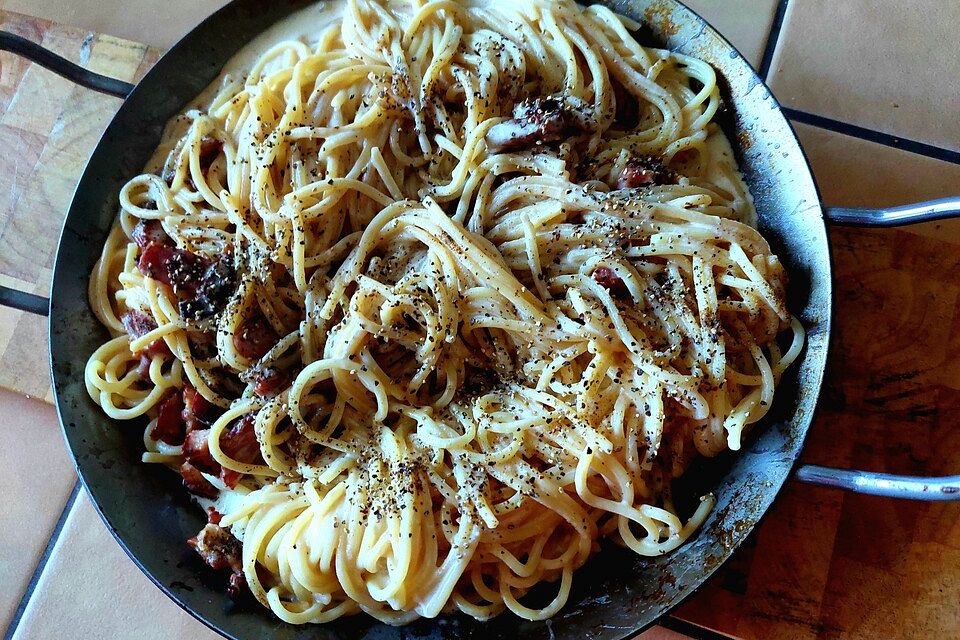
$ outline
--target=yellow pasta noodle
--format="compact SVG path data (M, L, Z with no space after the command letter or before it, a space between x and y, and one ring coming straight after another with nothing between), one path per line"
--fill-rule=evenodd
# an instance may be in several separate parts
M754 206L724 134L712 120L721 102L713 68L698 59L638 45L629 34L637 25L597 4L588 8L568 0L342 0L312 7L268 31L227 67L218 82L169 125L154 161L120 191L120 217L91 276L89 294L93 311L114 336L91 356L84 375L90 395L112 419L147 419L144 460L182 470L200 445L212 461L199 467L202 505L216 510L242 550L236 569L256 598L287 623L319 623L362 611L394 625L456 609L483 620L507 610L531 620L549 618L565 604L578 569L606 537L645 556L663 555L683 544L706 518L714 500L709 494L684 520L676 510L669 486L697 458L740 447L745 432L768 412L778 379L803 348L803 328L785 307L786 275L754 223ZM207 424L186 424L206 441L159 436L194 391L213 407ZM535 608L524 597L535 585L553 582L554 599ZM241 456L235 440L244 428L256 441Z

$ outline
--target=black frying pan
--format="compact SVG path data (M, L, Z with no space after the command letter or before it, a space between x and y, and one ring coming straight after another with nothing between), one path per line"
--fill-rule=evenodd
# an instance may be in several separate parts
M311 0L235 0L202 23L172 48L136 87L89 73L12 34L0 34L0 48L24 54L82 85L127 98L97 145L81 178L63 228L55 266L50 307L50 345L53 385L63 430L81 478L104 521L133 560L168 596L205 624L231 638L321 639L366 638L624 638L653 623L697 588L739 546L771 504L795 464L814 413L826 365L831 323L831 269L825 221L886 226L960 214L960 199L886 210L823 209L803 151L780 107L745 59L698 15L674 0L606 0L614 10L642 21L641 43L667 47L706 60L720 72L729 109L722 124L737 148L738 159L756 202L760 227L792 275L789 305L809 330L805 352L782 383L768 419L741 452L705 462L684 489L691 496L713 489L718 505L693 541L665 557L649 559L615 547L606 548L577 573L569 603L549 622L527 622L507 613L485 624L457 614L393 629L361 614L324 625L292 626L280 622L258 604L231 605L223 592L223 576L210 573L183 541L201 528L206 518L190 502L177 477L158 465L141 465L141 429L108 419L87 396L82 375L87 358L107 337L86 303L86 281L118 210L117 192L126 180L139 173L159 141L163 124L211 83L234 52L274 21L308 4ZM960 478L910 478L802 466L794 473L802 480L877 494L926 499L960 499Z

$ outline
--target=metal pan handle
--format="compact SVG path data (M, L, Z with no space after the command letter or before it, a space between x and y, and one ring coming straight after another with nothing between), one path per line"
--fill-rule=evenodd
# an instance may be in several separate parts
M951 197L894 207L873 209L865 208L827 207L824 212L824 216L827 222L840 225L874 227L888 227L926 222L955 217L960 217L960 197Z
M29 40L12 33L0 31L0 50L8 51L25 58L83 87L124 99L134 89L134 85L117 79L91 72Z
M37 44L18 35L0 30L0 51L7 51L27 59L59 75L76 84L102 93L125 99L134 88L132 84L87 70ZM39 315L47 315L49 304L47 299L26 292L0 285L0 307L11 307Z
M805 483L844 489L863 494L931 501L947 501L960 500L960 476L930 477L907 476L855 470L846 470L813 465L802 465L796 470L795 477ZM895 207L874 209L858 208L828 207L823 214L827 222L842 225L872 227L888 227L925 222L960 216L960 197L951 197Z
M960 476L928 477L898 475L864 471L839 469L814 465L802 465L795 472L796 479L809 484L844 489L858 493L889 497L933 501L953 501L960 500Z

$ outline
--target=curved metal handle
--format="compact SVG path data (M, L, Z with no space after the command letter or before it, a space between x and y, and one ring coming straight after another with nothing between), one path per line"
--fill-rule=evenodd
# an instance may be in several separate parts
M800 481L816 485L845 489L858 493L889 497L931 501L953 501L960 500L960 476L930 477L907 476L854 470L845 470L813 465L802 465L796 471L795 476Z
M31 41L12 33L0 31L0 50L8 51L21 56L79 85L93 90L124 99L134 89L134 85L114 78L98 74L87 70Z
M960 500L960 476L948 476L938 477L904 476L851 469L836 469L809 464L797 468L796 478L802 482L878 496L916 500ZM828 207L824 209L824 217L829 223L865 227L888 227L960 217L960 196L879 209L857 209L845 207Z
M802 465L796 471L795 476L800 481L817 485L845 489L859 493L890 497L932 501L949 501L960 500L960 476L930 477L906 476L855 470L845 470L812 465ZM825 219L830 223L854 226L887 227L925 222L960 216L960 197L952 197L894 207L873 209L861 208L827 207L824 212Z
M953 217L960 217L960 197L952 197L894 207L873 209L861 208L827 207L824 212L825 218L828 222L845 225L856 226L887 227L933 221Z

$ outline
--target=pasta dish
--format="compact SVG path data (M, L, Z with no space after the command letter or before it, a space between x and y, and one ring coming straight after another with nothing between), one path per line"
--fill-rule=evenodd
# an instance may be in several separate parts
M361 611L393 625L456 610L483 620L507 610L532 621L552 616L566 603L576 572L608 539L646 557L665 554L683 544L708 517L714 498L706 494L693 514L678 514L670 486L699 457L739 449L745 433L771 406L777 381L803 348L803 329L785 306L785 270L754 225L754 206L727 139L713 119L722 105L714 70L700 59L640 46L630 34L638 25L598 4L586 8L568 0L344 0L313 5L268 30L227 65L217 82L169 124L151 164L119 192L120 212L90 279L89 303L113 337L91 355L84 374L89 394L109 417L145 425L143 462L169 466L208 514L209 523L189 542L238 594L246 590L287 623L320 623Z

